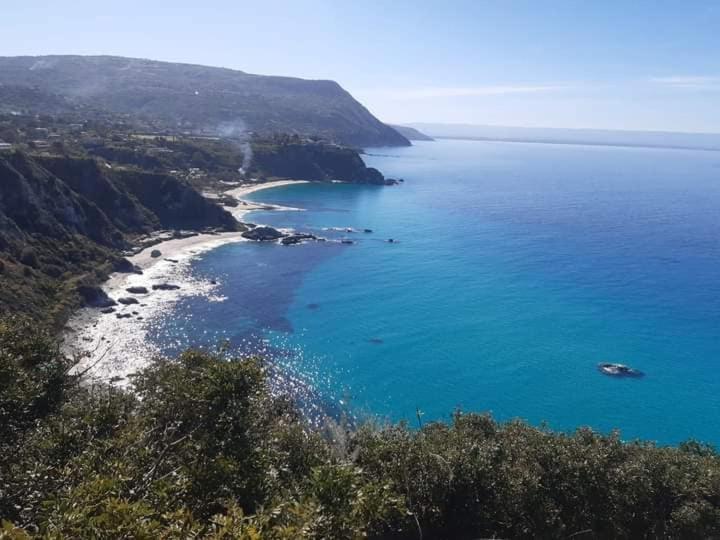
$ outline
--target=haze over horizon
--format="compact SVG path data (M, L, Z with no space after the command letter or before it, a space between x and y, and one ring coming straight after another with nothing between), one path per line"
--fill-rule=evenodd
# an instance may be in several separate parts
M135 0L100 6L88 0L79 0L71 5L40 1L29 4L4 6L4 31L0 38L2 55L105 54L227 67L253 73L336 80L383 121L405 124L418 122L531 127L720 133L720 71L715 60L720 50L716 29L720 24L720 5L710 1L670 4L614 1L591 5L558 0L542 7L526 0L498 3L458 0L449 8L403 1L388 5L375 1L362 4L316 0L307 2L271 1L260 4L219 0L201 5L188 2L142 2Z

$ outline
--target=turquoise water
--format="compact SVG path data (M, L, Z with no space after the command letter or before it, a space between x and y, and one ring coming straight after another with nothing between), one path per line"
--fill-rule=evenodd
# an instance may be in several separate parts
M522 418L565 431L584 424L605 432L618 428L625 439L641 437L669 445L691 437L720 444L720 153L712 152L441 140L406 148L369 150L365 162L407 182L400 186L297 185L258 192L255 200L303 208L305 212L252 213L252 221L307 230L335 227L372 228L373 234L347 233L357 244L320 243L289 247L270 245L229 245L210 252L195 263L195 273L220 278L225 303L186 298L160 326L155 339L171 348L198 341L211 344L224 337L240 345L265 337L299 378L309 382L326 403L392 419L414 419L419 408L425 420L446 418L455 409L492 412L499 419ZM600 361L623 362L646 372L642 379L613 379L596 371ZM344 234L325 232L336 239Z

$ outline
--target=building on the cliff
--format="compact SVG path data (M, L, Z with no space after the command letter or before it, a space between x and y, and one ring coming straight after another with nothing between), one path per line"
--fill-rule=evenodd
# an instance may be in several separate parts
M7 152L12 150L13 149L13 145L12 144L1 141L0 142L0 152Z

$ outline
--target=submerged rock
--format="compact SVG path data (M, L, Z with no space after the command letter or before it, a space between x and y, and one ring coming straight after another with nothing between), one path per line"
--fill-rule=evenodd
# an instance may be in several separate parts
M242 233L242 237L257 241L273 241L286 236L285 234L272 227L264 226L259 226L255 228Z
M601 363L597 365L600 372L606 375L616 377L631 377L636 378L643 377L644 373L638 370L622 364L614 363Z
M162 254L160 250L154 249L153 251L152 249L150 256L153 258L157 258L161 256L162 256Z
M127 313L117 313L116 316L119 319L123 319L128 318L128 319L132 317L132 315Z
M122 297L117 300L117 302L124 305L139 304L139 302L136 298L128 297Z
M110 314L115 312L117 310L113 307L109 307L101 309L101 313L106 314Z

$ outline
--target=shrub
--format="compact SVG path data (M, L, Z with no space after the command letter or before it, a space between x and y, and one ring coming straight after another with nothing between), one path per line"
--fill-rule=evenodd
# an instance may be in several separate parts
M340 446L306 424L290 400L270 391L263 362L258 359L231 359L190 350L175 361L157 360L133 377L132 392L106 385L81 384L67 372L72 362L63 357L50 335L27 323L11 320L0 323L0 516L3 520L0 538L48 537L257 539L336 538L475 538L484 537L703 538L720 536L720 458L711 447L692 441L673 449L639 442L625 443L615 434L606 437L585 429L563 435L517 422L502 424L485 415L456 413L451 423L430 423L415 431L402 424L379 427L368 424L342 435Z
M34 249L30 247L26 247L22 249L19 260L23 264L30 267L35 268L37 267L39 263L37 255Z

